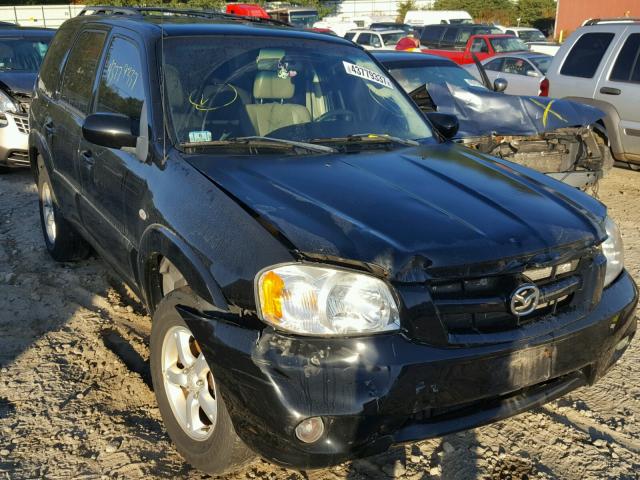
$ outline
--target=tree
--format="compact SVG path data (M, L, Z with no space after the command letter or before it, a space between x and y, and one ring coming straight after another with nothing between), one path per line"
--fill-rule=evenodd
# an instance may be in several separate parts
M399 3L396 21L400 23L404 22L404 19L408 11L417 9L415 0L404 0Z
M518 5L518 16L520 19L521 24L536 27L543 31L548 35L555 22L555 18L557 5L555 0L519 0Z

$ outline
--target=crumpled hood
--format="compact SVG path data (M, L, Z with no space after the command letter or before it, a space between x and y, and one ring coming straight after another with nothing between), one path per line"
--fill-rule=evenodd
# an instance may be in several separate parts
M0 88L6 91L15 93L31 95L34 88L37 75L37 73L21 72L0 72Z
M458 118L460 126L457 138L496 135L515 135L522 136L537 135L562 128L591 125L604 117L604 113L597 108L570 100L552 99L546 97L509 95L492 91L482 87L462 88L452 84L429 83L426 87L439 112L454 115Z
M185 157L190 163L276 230L304 254L352 260L375 264L385 268L392 279L409 281L407 271L419 269L451 268L551 251L557 246L571 244L590 245L605 237L600 224L606 211L600 202L574 189L533 171L447 143L392 151L313 156L222 156L196 155Z

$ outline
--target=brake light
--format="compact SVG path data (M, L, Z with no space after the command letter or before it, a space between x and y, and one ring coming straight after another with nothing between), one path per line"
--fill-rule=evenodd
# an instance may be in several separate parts
M549 97L550 83L548 79L549 78L544 78L540 83L539 97L540 96L545 97Z

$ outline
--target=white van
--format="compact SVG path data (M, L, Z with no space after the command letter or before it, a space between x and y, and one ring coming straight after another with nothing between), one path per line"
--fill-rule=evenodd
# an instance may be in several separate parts
M421 10L409 10L404 19L404 23L414 26L420 26L438 24L469 24L473 23L473 19L469 13L465 11L453 11Z

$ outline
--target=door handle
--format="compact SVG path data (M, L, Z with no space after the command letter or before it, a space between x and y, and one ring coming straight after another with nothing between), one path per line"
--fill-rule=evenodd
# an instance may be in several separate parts
M92 165L94 164L94 158L92 152L89 150L85 150L80 153L80 154L84 161L89 164Z
M623 92L621 90L617 88L607 87L603 87L600 89L600 93L610 95L619 95Z

